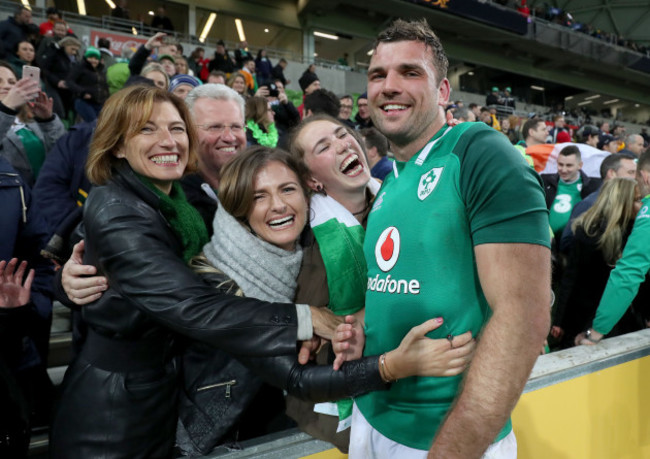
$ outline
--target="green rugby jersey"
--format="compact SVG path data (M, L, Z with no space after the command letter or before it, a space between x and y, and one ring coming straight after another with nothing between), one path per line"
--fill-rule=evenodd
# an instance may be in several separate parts
M425 147L407 162L396 162L393 173L387 176L378 194L369 218L364 247L368 268L365 323L366 329L365 355L376 355L395 348L412 327L434 317L443 317L445 324L428 335L433 338L444 338L450 333L457 335L470 330L477 335L490 315L489 307L482 293L475 264L473 245L506 242L539 244L549 247L548 214L540 178L504 136L482 123L463 123L453 128L443 127ZM462 376L452 377L412 377L395 382L389 391L371 393L356 399L358 407L371 425L388 438L413 448L428 449L457 392ZM497 439L502 438L511 431L509 421Z
M649 248L650 234L650 194L643 199L642 206L635 220L633 228L624 248L622 255L611 272L604 292L598 307L592 328L602 334L608 334L621 318L636 296L640 285L645 279L646 274L650 271L650 252Z
M581 200L582 181L580 177L575 182L568 184L558 178L558 187L556 196L550 210L550 215L549 219L551 228L554 234L560 236L564 228L570 219L571 212L574 206Z

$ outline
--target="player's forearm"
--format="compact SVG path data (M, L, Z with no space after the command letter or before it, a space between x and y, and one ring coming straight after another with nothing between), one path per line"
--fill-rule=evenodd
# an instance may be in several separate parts
M439 431L435 439L428 458L480 458L506 423L524 387L548 332L550 321L548 303L542 305L540 300L540 305L534 306L538 313L533 313L529 303L525 307L501 309L494 314L480 338L476 353L468 371L459 397Z

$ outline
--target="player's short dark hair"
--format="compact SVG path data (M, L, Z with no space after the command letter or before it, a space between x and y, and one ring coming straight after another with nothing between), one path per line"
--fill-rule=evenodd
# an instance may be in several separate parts
M449 63L443 47L438 37L433 31L425 19L409 21L398 19L378 35L372 48L376 50L379 44L406 41L417 41L425 44L425 46L431 50L433 64L437 73L438 83L447 77Z

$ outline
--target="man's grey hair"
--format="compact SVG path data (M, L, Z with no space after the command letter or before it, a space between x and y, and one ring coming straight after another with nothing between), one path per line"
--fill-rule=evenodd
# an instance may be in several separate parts
M208 98L216 100L229 101L233 101L237 103L240 108L242 116L242 121L245 122L245 101L234 89L222 84L214 84L210 83L195 87L194 89L189 92L185 99L185 102L191 112L196 101L201 98Z
M645 140L642 135L636 134L630 134L626 137L625 142L627 145L639 143L642 145L644 144Z
M469 109L465 107L461 107L456 109L453 113L454 118L460 120L468 121L469 119Z

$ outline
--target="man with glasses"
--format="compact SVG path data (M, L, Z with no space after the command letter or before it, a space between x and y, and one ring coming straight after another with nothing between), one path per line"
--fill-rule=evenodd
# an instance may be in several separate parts
M353 129L355 128L355 123L350 119L353 107L354 107L354 101L351 95L345 94L339 98L340 104L340 109L338 118L347 126Z

